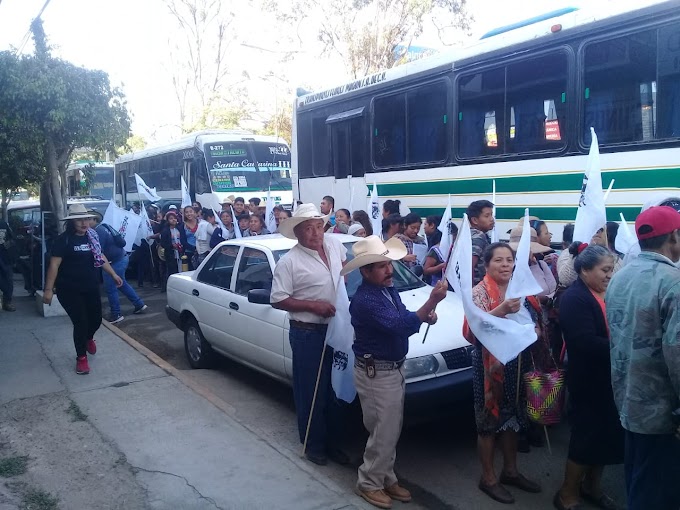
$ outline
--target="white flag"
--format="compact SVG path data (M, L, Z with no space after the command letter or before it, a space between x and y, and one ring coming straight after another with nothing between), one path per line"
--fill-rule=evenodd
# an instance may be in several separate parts
M505 295L506 299L521 298L521 306L519 311L508 315L505 317L521 324L534 324L531 316L524 303L526 296L532 296L541 292L542 288L533 275L529 265L529 257L531 249L531 234L529 220L529 208L525 209L522 233L518 246L516 254L515 267Z
M377 193L377 186L375 182L374 182L372 191L368 201L368 209L371 225L373 230L373 234L380 237L382 232L382 214L381 210L379 197Z
M349 198L349 209L351 215L354 212L353 201L353 193L352 176L348 174L348 178Z
M147 239L148 237L153 235L153 229L147 213L145 208L141 206L140 215L141 220L137 232L136 238L134 244L140 246L142 245L141 241L146 239L150 246L155 241L152 239Z
M446 262L451 248L451 237L449 228L449 224L451 220L451 197L449 193L447 206L442 216L438 229L442 235L439 245L439 249Z
M490 237L491 243L495 243L499 242L499 238L495 221L496 219L496 182L494 178L492 186L492 194L493 212L494 226L490 233Z
M268 189L266 197L265 222L265 226L267 230L271 233L275 233L277 229L276 219L275 216L273 199L271 197L270 189Z
M137 188L140 199L144 200L141 196L143 193L150 201L154 202L162 199L157 193L155 188L150 188L139 175L135 173L135 179Z
M622 213L620 213L621 222L615 241L615 249L626 256L631 250L633 248L639 249L637 237L629 227Z
M606 213L602 182L598 140L595 131L591 128L592 139L585 172L573 234L573 241L589 243L598 230L605 227L606 221Z
M465 314L471 330L476 337L492 355L504 364L514 359L527 347L537 340L533 324L522 324L503 318L496 317L484 311L475 305L472 299L472 242L468 218L465 214L449 265L447 266L446 277L462 300Z
M333 348L333 359L331 375L332 386L337 398L350 403L356 398L356 390L353 379L354 355L352 348L354 337L354 331L349 310L349 301L344 279L340 278L337 284L336 300L335 305L336 312L329 322L326 337L327 345Z
M182 201L181 206L182 210L186 207L192 205L192 201L185 181L183 176L181 176L181 181Z
M234 211L233 206L230 206L231 210L232 218L232 223L234 227L234 234L235 238L242 238L242 235L237 218Z
M530 269L529 263L529 259L531 248L531 233L529 221L529 208L525 209L522 233L516 253L515 267L505 295L507 299L517 298L536 295L542 291L541 285L537 282Z
M102 222L108 225L119 232L126 242L125 251L132 252L132 247L135 241L141 220L141 217L133 212L118 207L112 199L104 215Z

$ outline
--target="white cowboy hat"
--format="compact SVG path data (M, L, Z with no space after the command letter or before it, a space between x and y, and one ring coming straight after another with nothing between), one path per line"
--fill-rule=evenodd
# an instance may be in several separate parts
M355 235L358 231L363 230L365 230L364 226L360 223L354 223L348 227L348 234L351 235Z
M534 228L530 228L531 239L530 248L532 253L537 254L547 253L554 250L551 248L538 243L538 236L536 231ZM508 243L516 252L522 235L523 229L522 227L514 227L510 232L510 238Z
M402 241L394 237L383 243L377 235L372 235L355 242L352 248L354 258L345 265L341 272L341 277L354 270L369 264L379 262L399 260L405 257L409 253Z
M73 204L68 207L68 212L67 216L62 219L63 222L65 220L95 218L98 216L92 212L87 210L83 204Z
M232 205L233 204L235 200L235 196L233 194L224 198L221 204L228 204Z
M330 216L331 215L322 215L318 210L314 204L309 203L307 204L301 204L296 210L291 217L280 223L279 228L279 233L288 238L292 239L296 239L294 231L296 226L305 221L313 219L321 219L326 224Z

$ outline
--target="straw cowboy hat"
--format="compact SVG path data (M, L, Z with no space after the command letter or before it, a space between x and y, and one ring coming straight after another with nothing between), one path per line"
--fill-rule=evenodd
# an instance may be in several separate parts
M352 250L355 257L347 263L341 271L342 277L354 270L372 263L399 260L405 257L408 253L405 245L398 239L394 237L383 243L380 238L375 235L371 235L354 243Z
M530 248L532 253L537 254L547 253L548 252L553 251L552 248L542 245L538 241L538 236L536 231L534 228L530 228L531 239L531 243ZM515 250L517 250L523 231L523 227L516 227L511 230L510 234L509 245Z
M230 205L234 203L236 197L233 194L228 196L220 203L225 204L230 204Z
M81 219L94 218L99 217L91 211L88 211L83 204L73 204L68 207L68 212L67 216L62 219L62 221L66 220Z
M321 219L326 224L330 216L331 215L322 215L318 210L314 204L300 204L291 217L280 223L279 228L279 233L288 238L292 239L296 239L294 231L296 226L305 221L313 219Z

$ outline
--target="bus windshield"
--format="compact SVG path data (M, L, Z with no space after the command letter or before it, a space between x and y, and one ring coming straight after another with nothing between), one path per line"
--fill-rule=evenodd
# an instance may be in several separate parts
M90 187L90 194L93 195L100 196L104 199L109 200L113 198L113 167L104 167L100 168L95 168L94 179Z
M233 142L211 143L205 144L204 151L213 191L218 192L249 191L259 191L266 190L269 186L273 190L289 190L291 186L291 178L290 174L291 160L289 148L284 144L249 141L235 141Z

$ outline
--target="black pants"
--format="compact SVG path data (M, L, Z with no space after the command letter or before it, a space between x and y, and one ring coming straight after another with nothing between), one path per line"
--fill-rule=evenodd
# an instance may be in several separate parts
M3 295L3 304L8 304L12 301L13 293L13 272L10 262L3 259L0 255L0 290Z
M97 288L85 290L65 288L58 289L57 293L59 301L67 313L73 324L73 336L76 352L78 357L86 355L86 351L87 341L93 338L95 333L100 327L102 320L102 313L100 293L98 286Z

